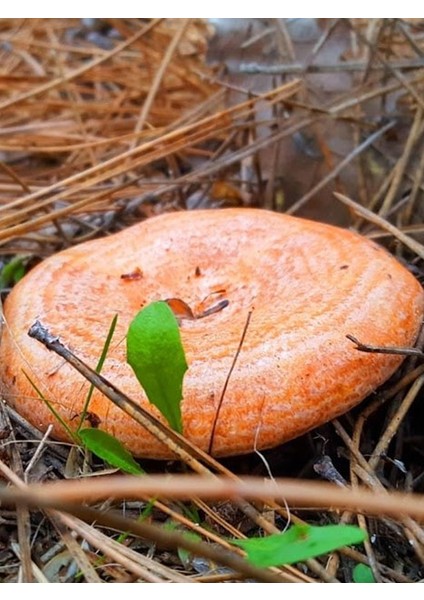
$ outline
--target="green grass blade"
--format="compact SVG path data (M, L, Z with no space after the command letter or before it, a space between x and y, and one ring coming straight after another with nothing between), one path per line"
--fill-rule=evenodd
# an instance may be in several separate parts
M115 330L118 318L117 313L112 320L105 343L103 347L101 355L99 360L95 369L97 373L100 373L103 367ZM80 419L77 430L78 433L83 425L83 424L88 411L89 404L93 393L95 388L95 386L91 384L83 407Z
M76 444L80 444L80 441L78 435L72 431L72 430L63 419L53 406L51 402L47 399L41 391L32 380L28 374L23 370L22 372L29 382L39 397L46 405L51 412L57 420L67 432L70 438L74 440Z

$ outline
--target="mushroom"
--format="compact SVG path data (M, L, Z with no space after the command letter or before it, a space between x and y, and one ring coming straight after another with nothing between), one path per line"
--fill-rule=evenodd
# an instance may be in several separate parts
M224 209L180 212L150 218L119 233L62 251L39 264L13 289L5 304L6 327L0 345L0 376L5 400L40 430L52 423L55 437L65 440L67 435L23 373L27 373L71 428L77 426L89 384L63 360L27 335L28 329L37 319L92 367L98 362L112 318L118 313L118 326L102 372L115 385L161 419L157 409L150 405L125 359L125 337L129 324L141 307L153 301L174 298L200 318L181 318L180 330L189 368L185 376L182 406L184 436L207 451L213 429L212 453L217 456L234 455L272 447L298 436L346 412L388 379L402 362L401 356L359 352L346 336L351 335L369 344L383 346L408 346L414 343L424 315L424 290L405 267L380 246L358 234L329 225L257 209ZM119 438L136 457L169 458L169 450L96 390L88 410L95 415L100 428ZM251 320L215 422L222 391L237 350L249 312Z

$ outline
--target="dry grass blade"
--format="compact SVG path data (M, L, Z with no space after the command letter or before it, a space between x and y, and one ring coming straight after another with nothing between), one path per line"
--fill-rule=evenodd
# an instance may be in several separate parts
M21 580L24 583L31 583L33 580L33 571L31 558L30 539L30 516L27 507L23 506L17 510L17 529L18 539L17 548L22 567ZM14 443L15 441L13 430L11 423L4 406L0 405L0 430L7 433L5 440L11 442L7 449L7 453L15 474L18 481L18 475L23 476L23 467L21 458L18 449Z
M364 218L371 223L385 230L396 238L421 258L424 259L424 246L416 241L383 218L364 207L358 204L349 198L341 194L335 193L336 198L341 202L353 210L357 214Z
M36 192L0 207L0 241L6 241L18 235L27 234L57 218L91 209L104 203L105 208L111 208L116 193L136 183L141 177L132 178L119 185L113 184L113 192L108 185L116 178L146 166L155 161L162 160L176 153L189 150L194 151L195 146L206 141L211 135L216 139L223 139L233 127L238 128L237 119L250 119L256 110L256 102L267 101L272 105L283 100L297 91L299 84L295 82L272 91L253 101L244 102L233 108L221 111L192 124L173 131L155 136L149 134L150 140L132 149L123 152L111 159L65 179L43 190ZM102 184L108 184L104 191L97 191ZM49 212L38 216L40 212L49 208ZM59 202L64 208L54 208Z

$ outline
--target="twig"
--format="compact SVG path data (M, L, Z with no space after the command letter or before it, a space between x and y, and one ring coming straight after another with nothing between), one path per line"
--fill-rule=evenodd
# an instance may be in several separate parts
M0 501L6 504L26 504L33 506L56 508L74 514L82 502L96 502L107 498L122 499L139 499L148 496L157 498L180 499L190 499L195 496L212 499L235 499L246 498L259 500L266 498L279 500L284 499L299 507L329 509L327 507L354 510L370 514L391 516L410 515L424 523L424 495L398 492L376 491L344 489L329 483L312 481L301 481L294 479L275 479L271 481L256 477L247 477L235 481L225 477L214 478L194 475L143 475L142 477L126 476L107 476L100 478L88 478L84 480L66 480L42 484L33 484L24 491L0 485ZM91 514L90 518L96 521L96 516Z
M359 105L376 97L391 93L397 91L404 86L401 82L397 81L377 88L374 86L367 92L363 92L360 94L355 93L355 89L350 93L348 99L340 102L329 109L330 114L336 114L354 106ZM410 83L420 83L424 78L424 74L423 70L419 70L410 80Z
M415 399L424 384L424 375L421 375L416 379L389 423L384 433L381 437L373 452L369 461L370 466L375 469L381 458L381 455L386 452L390 443Z
M138 168L191 145L205 140L212 132L223 135L228 132L230 119L242 118L252 114L255 109L255 100L249 100L222 112L206 117L195 123L190 124L175 131L170 130L159 136L155 136L133 149L124 152L95 166L66 178L58 184L54 184L0 207L0 215L7 210L9 214L1 218L0 240L10 239L17 235L36 229L48 222L54 217L59 218L76 212L110 197L110 189L89 195L86 188L111 180L124 172ZM233 162L240 160L244 153L250 154L271 143L291 134L293 128L288 129L268 138L261 139L249 148L234 153L230 162L227 158L207 166L212 173L222 167L222 161L227 166ZM300 82L294 81L262 95L261 99L272 103L280 102L298 90ZM39 216L31 214L31 220L28 213L36 213L41 208L54 205L58 201L62 202L80 193L82 198L54 210L52 214ZM132 180L114 186L114 192L138 181L142 177L141 173ZM306 125L311 121L307 119L294 127L298 128ZM194 175L190 173L188 179L193 179ZM131 156L132 162L127 161ZM19 206L23 208L15 210ZM38 202L33 201L40 198Z
M282 75L291 74L317 73L334 72L347 72L364 71L368 64L363 61L350 61L342 62L332 64L318 63L307 65L303 63L292 63L276 65L266 65L255 63L240 64L237 71L241 73L250 74ZM419 58L417 59L403 60L390 63L378 64L374 64L370 66L370 70L382 70L386 69L388 64L394 69L405 70L416 69L420 69L424 67L424 60Z
M396 19L396 26L401 32L417 55L423 59L424 55L422 48L418 45L410 34L407 27L405 25L400 19Z
M24 479L25 483L28 483L28 478L31 471L34 465L38 460L43 450L53 428L54 427L50 424L47 429L42 439L39 443L26 468L24 474Z
M374 353L387 354L409 356L415 356L424 359L424 352L418 349L414 348L388 347L375 346L367 344L360 342L357 338L349 334L345 336L351 341L356 344L356 349L363 352Z

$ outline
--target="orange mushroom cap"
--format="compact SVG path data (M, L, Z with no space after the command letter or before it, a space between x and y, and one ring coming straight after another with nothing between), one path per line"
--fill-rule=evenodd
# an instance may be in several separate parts
M249 326L220 409L213 440L213 453L218 456L239 454L271 447L302 434L350 409L391 376L403 359L398 356L359 352L345 336L351 334L366 343L383 346L408 346L414 343L423 318L424 298L422 287L401 264L381 247L355 233L331 226L258 209L228 209L172 213L152 218L115 235L76 246L50 257L31 271L12 291L5 304L6 327L0 345L0 375L4 396L29 422L42 429L53 423L55 437L65 440L67 435L25 377L24 369L70 427L76 428L90 384L59 357L26 334L37 319L93 368L100 357L112 318L118 313L118 325L102 374L134 400L161 418L155 407L151 406L125 359L125 337L129 324L141 307L153 301L175 298L184 301L196 316L221 301L223 308L200 319L181 319L181 335L189 367L184 380L182 410L185 436L204 450L208 448L221 393L236 352L249 312L253 311ZM99 418L100 427L120 439L134 455L155 458L169 458L169 450L96 390L88 409Z

